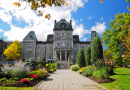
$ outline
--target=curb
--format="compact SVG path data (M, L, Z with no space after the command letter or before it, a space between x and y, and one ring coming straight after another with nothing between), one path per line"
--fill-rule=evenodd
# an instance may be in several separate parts
M32 90L39 90L38 87L45 81L43 80L35 86ZM45 79L51 76L52 74L47 77Z

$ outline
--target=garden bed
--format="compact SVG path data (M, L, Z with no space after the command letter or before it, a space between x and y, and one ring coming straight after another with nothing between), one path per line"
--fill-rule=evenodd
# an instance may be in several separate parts
M91 76L86 77L98 83L110 83L116 81L117 79L110 78L106 79L98 80L98 79Z
M16 81L18 80L13 80L7 79L2 82L0 82L0 86L4 86L9 87L9 86L12 87L31 87L35 86L46 78L47 78L47 76L42 79L35 80L28 83L25 83L21 82L21 80ZM4 78L3 75L0 79ZM3 72L0 71L0 73L3 73ZM1 74L1 75L2 75L3 74ZM49 76L49 75L48 74L48 76ZM6 83L6 84L5 85L5 83Z

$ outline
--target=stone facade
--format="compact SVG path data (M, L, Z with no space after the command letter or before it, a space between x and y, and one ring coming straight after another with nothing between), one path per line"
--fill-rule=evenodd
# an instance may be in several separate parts
M79 35L73 35L73 30L71 20L69 22L64 19L62 19L58 22L55 20L53 32L55 33L47 36L47 40L43 42L44 41L38 41L37 39L34 31L30 31L27 35L23 40L22 45L22 57L31 58L35 58L37 60L41 59L44 56L46 59L46 61L64 61L68 61L68 59L74 62L76 61L76 57L79 50L81 48L85 51L88 46L90 45L90 47L92 46L92 42L94 38L97 35L96 31L91 31L91 34L89 38L89 41L83 42L79 40Z

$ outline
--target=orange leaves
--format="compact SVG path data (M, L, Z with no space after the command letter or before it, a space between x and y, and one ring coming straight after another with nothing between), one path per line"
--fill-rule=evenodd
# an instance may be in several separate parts
M46 14L48 15L45 15L45 19L51 20L49 19L51 18L50 14Z
M18 2L14 2L13 5L15 5L17 7L18 5L18 8L22 5Z
M100 0L100 3L103 3L103 0Z

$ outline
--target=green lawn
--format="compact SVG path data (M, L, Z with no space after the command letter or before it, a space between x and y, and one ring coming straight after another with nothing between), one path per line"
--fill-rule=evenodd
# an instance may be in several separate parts
M115 68L114 71L115 74L116 72L116 75L113 75L109 77L112 78L117 79L117 80L111 83L107 83L99 84L105 87L110 90L130 90L130 68Z
M6 87L0 86L0 90L32 90L34 88L32 87Z

